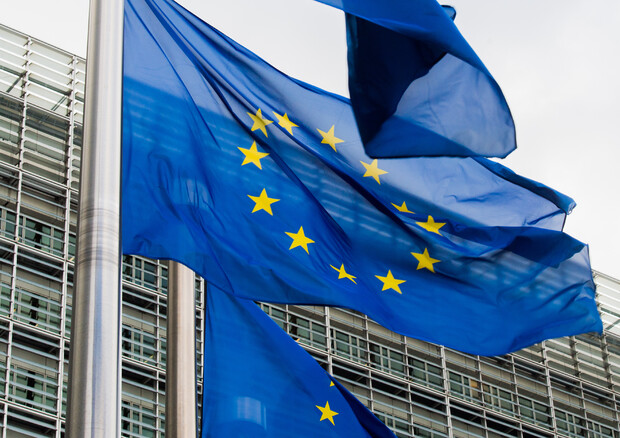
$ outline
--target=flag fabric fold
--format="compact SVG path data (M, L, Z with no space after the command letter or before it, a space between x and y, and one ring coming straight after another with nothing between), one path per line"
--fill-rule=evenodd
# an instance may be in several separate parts
M180 261L226 292L242 298L283 303L341 306L361 311L391 330L472 353L490 355L507 353L548 338L601 330L586 246L560 231L573 200L549 188L518 176L502 166L481 158L436 157L378 160L367 157L359 136L349 101L287 77L170 0L126 0L123 133L123 247L124 253Z
M393 433L339 383L319 366L315 360L274 322L253 302L236 298L210 286L206 298L204 359L204 382L202 426L201 437L277 438L282 437L345 437L396 438Z
M366 153L372 157L433 156L485 156L504 157L516 148L514 123L508 105L498 84L453 23L454 9L441 7L435 0L317 0L346 12L350 97Z

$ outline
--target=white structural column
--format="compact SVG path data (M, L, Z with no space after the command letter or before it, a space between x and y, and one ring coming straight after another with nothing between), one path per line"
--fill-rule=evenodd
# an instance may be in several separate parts
M166 396L166 421L165 434L167 438L184 438L196 436L196 377L195 304L195 275L190 269L177 262L170 262L169 268L167 320Z
M69 367L67 420L66 424L67 438L107 438L120 436L120 326L121 304L120 274L121 132L123 27L123 0L90 0L90 7L84 121L84 141L81 164L81 177L75 281Z

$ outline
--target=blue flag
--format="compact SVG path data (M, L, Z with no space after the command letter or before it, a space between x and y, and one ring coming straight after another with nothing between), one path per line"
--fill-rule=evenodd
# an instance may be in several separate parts
M205 320L205 350L202 437L261 438L318 437L395 438L394 434L345 388L322 369L316 361L283 331L253 302L232 297L217 288L208 287Z
M459 32L452 20L455 12L452 8L443 8L434 0L317 0L346 12L349 65L349 90L360 133L368 155L372 157L427 156L507 156L516 146L514 125L510 111L500 88L479 58Z
M126 7L123 130L123 252L179 261L227 292L243 298L283 303L343 306L361 311L391 330L472 353L491 355L507 353L547 338L601 330L586 246L560 231L566 214L574 204L569 198L484 159L450 157L373 160L364 153L349 101L283 75L170 0L128 0Z

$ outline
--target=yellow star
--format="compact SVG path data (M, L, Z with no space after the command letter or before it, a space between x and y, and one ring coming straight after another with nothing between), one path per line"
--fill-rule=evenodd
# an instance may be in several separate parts
M334 131L335 125L332 125L332 126L328 132L325 132L319 129L316 130L321 134L323 138L321 142L321 144L326 144L330 145L333 149L333 150L337 152L336 148L336 144L338 144L343 142L345 141L336 137L335 136Z
M292 135L293 135L292 127L297 127L299 126L289 120L287 113L286 113L282 116L278 114L274 111L273 113L276 117L278 119L278 123L281 127L285 129Z
M266 129L266 126L274 122L267 119L263 118L261 109L258 109L256 113L257 114L247 113L251 118L253 122L253 127L252 125L251 131L256 131L254 130L260 129L267 138L268 136Z
M334 385L336 384L332 381L330 381L330 387L336 386Z
M444 223L438 223L434 221L433 217L429 215L427 221L428 222L416 222L417 225L430 232L432 232L441 235L440 231L438 230L446 224Z
M250 148L251 149L247 149L239 147L238 148L245 156L244 160L241 165L245 165L251 163L255 165L262 170L260 159L261 159L269 155L270 153L258 152L256 142L253 142Z
M256 203L251 213L261 210L265 211L271 215L273 215L271 207L271 204L279 201L279 199L270 198L268 197L265 189L263 188L262 193L258 196L247 195Z
M380 181L379 176L385 174L389 173L379 168L378 167L377 161L375 158L370 164L360 161L363 166L365 167L366 171L363 177L373 177L380 185Z
M434 269L433 264L440 262L440 260L432 258L429 255L427 248L425 248L424 252L420 254L421 253L416 253L412 252L411 254L417 259L419 263L417 269L417 270L425 268L429 270L434 273Z
M307 245L311 243L315 243L314 241L306 237L303 230L303 227L299 226L301 227L297 233L293 233L285 232L288 236L292 238L293 240L289 249L289 250L301 246L309 255L308 247Z
M354 283L356 284L355 280L353 280L357 277L351 275L346 272L343 263L340 268L340 269L337 268L332 265L330 265L331 267L339 273L338 279L341 279L346 278L350 280Z
M400 294L402 294L401 289L400 291L399 285L407 281L401 280L394 278L390 269L385 277L375 275L379 280L383 282L383 286L382 291L390 289L394 290Z
M338 413L334 411L332 411L329 405L329 403L327 400L325 407L322 407L318 405L314 405L321 411L322 415L320 421L327 419L333 424L331 425L335 425L333 418L334 416L338 415Z
M415 212L410 211L406 205L406 202L403 202L401 206L399 206L396 204L392 203L393 206L400 212L407 213L411 213L413 214Z

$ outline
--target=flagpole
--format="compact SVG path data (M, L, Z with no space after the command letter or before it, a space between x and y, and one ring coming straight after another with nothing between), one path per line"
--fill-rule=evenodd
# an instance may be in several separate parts
M71 338L68 386L68 402L66 424L67 437L74 438L90 437L105 438L120 436L121 367L119 342L121 314L120 271L121 114L122 102L123 0L91 0L90 6L84 117L84 144L82 149L80 195Z
M166 418L165 437L170 438L184 438L196 436L196 378L195 305L195 279L194 272L180 263L170 261L169 268L167 321L166 390Z

